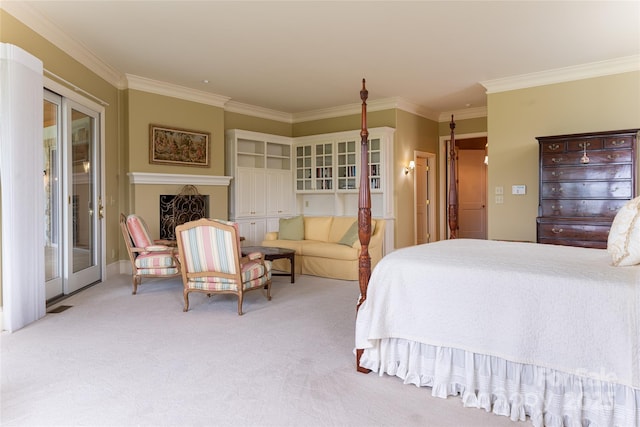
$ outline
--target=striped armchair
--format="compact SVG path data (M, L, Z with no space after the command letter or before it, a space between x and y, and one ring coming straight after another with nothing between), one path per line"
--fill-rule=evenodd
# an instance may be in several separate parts
M153 240L150 236L146 224L142 218L137 215L133 214L126 216L120 213L120 224L122 233L131 263L132 267L133 281L133 290L132 294L136 295L138 286L141 282L143 277L174 277L180 275L180 266L177 259L177 253L176 249L166 245L168 242L164 240Z
M260 289L266 289L267 300L271 300L271 262L263 259L263 253L252 253L245 257L241 255L240 240L237 224L225 221L204 218L196 221L191 221L176 227L176 235L180 262L182 266L182 275L184 287L184 312L188 311L189 305L189 293L194 292L205 293L209 295L217 293L230 293L238 296L238 314L242 316L242 305L245 292Z

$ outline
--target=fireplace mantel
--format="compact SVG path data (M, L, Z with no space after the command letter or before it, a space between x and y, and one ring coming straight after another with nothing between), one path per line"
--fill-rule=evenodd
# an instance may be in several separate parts
M127 174L129 176L130 184L156 184L161 185L165 184L184 185L197 185L220 186L229 186L232 177L228 176L217 176L203 175L181 174L152 173L136 172L131 172Z

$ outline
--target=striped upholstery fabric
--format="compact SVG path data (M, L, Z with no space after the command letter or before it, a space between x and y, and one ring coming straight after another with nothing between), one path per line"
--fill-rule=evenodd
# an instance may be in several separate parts
M139 248L145 248L154 244L154 240L150 236L147 225L142 218L134 214L129 214L126 221L128 230L131 237L135 246Z
M236 274L236 257L239 254L233 254L233 242L234 238L233 233L224 230L211 227L201 226L181 232L182 241L185 242L183 246L186 271L190 273L212 271L232 274Z
M160 252L150 252L143 255L139 255L136 259L135 263L137 268L160 268L175 267L175 259L173 256L171 251L162 251Z
M253 261L244 265L242 271L243 289L245 290L266 284L271 274L271 262L266 260L264 266L258 262ZM205 277L201 278L191 278L188 283L188 286L193 289L205 290L232 291L238 291L238 287L236 282L229 279L217 277ZM264 273L266 268L267 274Z

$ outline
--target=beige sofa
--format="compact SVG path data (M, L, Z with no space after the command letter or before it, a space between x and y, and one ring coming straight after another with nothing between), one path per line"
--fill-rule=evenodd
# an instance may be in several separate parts
M338 217L328 216L318 217L304 216L304 240L297 240L279 239L279 232L270 232L266 234L263 246L288 248L296 251L295 258L295 273L312 275L345 280L358 280L359 268L359 256L362 249L358 237L351 246L339 242L345 240L345 234L350 231L349 235L353 237L353 225L358 219L354 217ZM372 234L368 248L372 269L382 257L385 221L372 219ZM273 265L274 269L290 271L289 260L276 260Z

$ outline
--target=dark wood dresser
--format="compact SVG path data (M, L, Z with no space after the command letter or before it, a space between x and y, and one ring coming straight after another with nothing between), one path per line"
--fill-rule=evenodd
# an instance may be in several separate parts
M598 248L606 248L609 230L614 217L620 208L629 200L635 196L636 166L636 144L639 129L542 137L538 137L539 145L539 203L537 223L537 243L543 243Z

